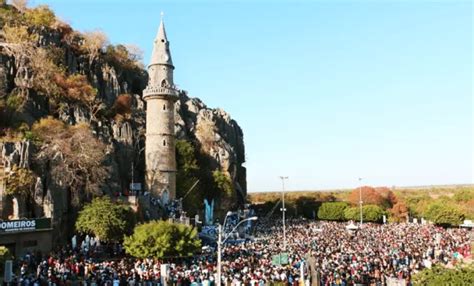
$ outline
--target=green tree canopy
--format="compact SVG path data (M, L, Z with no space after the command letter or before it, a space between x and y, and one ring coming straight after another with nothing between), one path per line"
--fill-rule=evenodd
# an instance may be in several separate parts
M413 285L474 285L474 265L466 265L452 269L444 268L446 267L436 266L432 267L431 269L427 268L418 273L414 275L413 280Z
M319 209L317 214L319 219L324 220L332 220L341 221L345 219L344 212L345 210L348 206L348 204L344 202L324 202Z
M375 205L366 205L362 207L363 219L364 221L375 222L381 222L384 214L385 214L384 210L380 207ZM359 220L360 218L360 212L358 207L352 207L350 208L346 208L344 212L344 215L347 220Z
M458 191L454 194L453 199L457 202L466 202L474 199L474 189L469 189L465 188L467 189L462 189Z
M132 235L125 238L124 245L126 252L131 255L138 258L165 258L191 256L200 248L201 244L200 240L198 239L197 230L193 227L182 224L174 223L167 221L152 221L148 223L136 226Z
M176 158L177 164L180 168L180 170L182 170L187 173L197 172L198 168L197 162L195 154L195 149L192 144L188 141L184 140L177 140L176 143Z
M80 213L76 222L76 228L79 232L91 234L103 241L107 242L116 241L121 241L125 235L130 233L135 223L134 215L129 207L119 203L113 202L107 197L101 197L99 198L95 198L90 204L86 204Z
M464 214L454 205L449 204L441 202L434 202L429 205L424 213L425 218L432 222L436 224L443 225L449 225L453 226L461 224L464 218Z
M198 180L199 176L199 167L197 162L195 149L191 142L184 140L177 140L176 145L177 176L176 180L177 198L184 197L183 206L191 216L197 213L202 209L203 195L203 190L200 188L201 184L200 182L191 192L188 192Z
M228 173L220 170L215 170L212 174L215 186L219 192L218 194L220 202L216 210L218 217L222 217L224 213L231 209L234 209L237 204L237 194L235 190L231 179Z

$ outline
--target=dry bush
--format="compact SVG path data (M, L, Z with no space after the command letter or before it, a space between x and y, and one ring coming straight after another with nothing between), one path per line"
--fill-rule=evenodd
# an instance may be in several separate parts
M124 115L129 114L131 113L132 103L133 103L132 98L129 94L121 94L116 99L112 108L115 113L123 116Z
M382 197L387 205L387 207L391 207L395 205L397 202L397 198L396 196L389 188L385 187L376 187L375 189Z
M94 194L100 194L100 187L105 181L108 176L109 170L103 163L106 156L106 145L95 137L87 124L81 124L69 126L58 120L48 117L41 120L33 125L32 130L35 135L42 141L35 159L39 164L51 163L52 168L51 172L57 181L61 181L65 185L70 187L73 203L77 204Z
M375 188L368 186L362 186L362 187L354 189L350 194L348 198L349 203L353 205L357 205L359 204L360 196L360 192L362 195L362 200L364 204L370 204L379 205L382 203L383 199L381 195L377 192L376 192Z
M11 0L11 5L15 7L18 11L23 12L25 12L27 10L28 2L30 1L26 0Z
M105 56L105 60L109 63L115 68L119 71L124 70L133 70L138 68L141 69L143 68L143 64L140 62L142 57L142 52L139 48L132 45L120 45L112 46L114 45L109 45Z
M51 27L54 29L59 30L63 37L73 32L74 31L70 25L69 23L68 23L64 20L57 18L56 18L54 23L53 23Z
M134 44L126 44L125 47L128 52L128 58L133 61L138 62L142 60L144 52L143 51L140 47Z
M99 56L102 49L106 47L108 43L108 39L106 34L100 30L96 30L96 31L85 32L83 35L84 39L84 42L82 48L88 53L89 57L89 64L92 64L95 59Z
M59 97L63 94L63 90L59 87L56 81L58 75L64 74L64 69L57 65L49 54L48 51L42 48L36 48L34 54L30 60L30 65L32 73L31 78L32 83L32 87L36 90L50 97L55 98Z
M81 43L83 40L83 36L78 32L71 29L71 31L66 33L63 33L63 36L62 41L76 52L78 52L79 53L84 51L84 49L82 49Z
M28 24L32 26L39 26L52 27L53 25L56 21L56 17L53 11L46 5L41 5L32 9L28 9L24 11L25 19Z
M404 202L397 202L390 210L390 215L391 213L390 219L391 221L398 222L405 222L409 214L409 210L407 206Z
M34 34L30 34L27 26L21 25L17 26L13 26L5 25L2 29L0 33L5 42L5 43L19 45L30 45L36 43L37 39L38 39L38 35Z
M379 206L386 208L390 208L396 200L395 195L389 189L385 188L375 188L368 186L362 186L361 188L357 188L352 191L348 197L348 201L353 205L359 205L359 193L361 190L363 204L371 204Z
M84 103L90 102L94 100L97 94L97 90L91 86L87 80L86 76L78 74L67 76L63 74L56 74L55 79L56 84L62 89L62 95L66 98L70 100L77 101Z
M6 194L11 195L16 195L26 197L31 194L32 194L34 185L36 181L35 175L30 169L14 166L12 169L12 173L6 177Z

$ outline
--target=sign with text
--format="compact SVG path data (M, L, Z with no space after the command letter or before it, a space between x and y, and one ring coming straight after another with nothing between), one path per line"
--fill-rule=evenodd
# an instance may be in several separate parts
M285 265L289 263L288 254L289 253L280 253L276 255L273 255L272 258L272 264L275 265Z
M16 220L0 221L0 233L5 232L12 232L33 231L51 228L51 218L40 218L38 219L28 219Z

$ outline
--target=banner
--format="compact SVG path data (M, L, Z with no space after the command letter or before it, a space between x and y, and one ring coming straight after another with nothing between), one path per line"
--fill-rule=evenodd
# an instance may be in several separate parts
M205 225L212 225L214 220L213 219L214 204L214 200L213 199L210 203L207 199L204 199L204 203L205 207L204 216Z
M278 266L283 265L285 265L289 263L288 253L280 253L276 255L273 255L272 258L272 265Z
M26 219L18 220L0 221L0 233L5 232L12 232L33 231L51 228L51 218L41 218L39 219Z

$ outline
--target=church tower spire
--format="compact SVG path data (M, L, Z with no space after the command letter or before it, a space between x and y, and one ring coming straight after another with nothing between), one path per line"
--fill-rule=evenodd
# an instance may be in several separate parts
M154 41L154 45L150 65L157 64L164 64L173 66L171 55L169 48L169 44L166 33L163 19L161 19L159 28L156 37Z
M174 84L173 75L174 66L173 65L164 23L162 18L154 43L152 55L148 68L149 81L143 92L143 98L147 102L146 117L146 136L145 149L146 171L146 188L152 195L159 198L162 204L166 204L176 196L176 170L175 147L174 116L174 103L178 100L179 92Z

